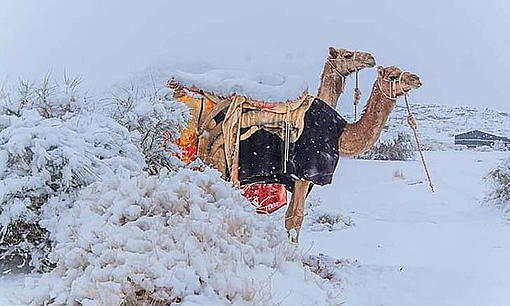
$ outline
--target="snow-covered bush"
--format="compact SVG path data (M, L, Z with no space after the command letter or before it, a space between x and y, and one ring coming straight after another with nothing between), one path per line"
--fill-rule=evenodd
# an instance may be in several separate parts
M502 206L505 210L510 211L510 158L502 163L495 169L490 172L488 177L492 187L492 189L489 194L489 200L493 201L497 204Z
M201 172L182 169L176 172L161 171L157 176L142 175L131 178L116 176L108 180L96 183L81 191L80 196L68 213L59 218L60 226L56 233L56 244L51 256L57 267L36 282L36 298L33 303L51 302L55 304L106 305L167 305L171 303L192 303L202 299L202 303L211 305L236 303L254 305L265 305L272 304L271 278L280 264L288 262L296 269L304 271L294 245L289 243L282 225L269 218L255 214L254 210L240 192L222 179L217 171L209 169ZM311 299L320 299L318 294ZM318 300L319 305L327 302Z
M353 261L346 259L338 259L322 254L317 255L310 255L304 258L303 259L303 264L309 268L313 272L320 276L320 277L328 280L332 283L339 288L342 288L345 281L342 271L348 268L354 268L359 267L358 261Z
M336 230L345 229L355 225L354 220L350 217L342 214L329 211L322 208L322 202L321 198L312 195L307 201L306 210L306 226L310 228L310 230L315 231L332 231Z
M178 138L180 129L184 128L191 117L188 109L186 105L173 99L171 90L167 88L161 88L143 89L132 84L129 88L118 88L111 99L110 97L109 111L112 117L125 127L131 132L133 140L144 154L148 172L153 174L158 172L160 168L164 167L173 170L182 165L179 159L172 154L179 150L171 140Z
M400 132L398 133L392 140L388 141L381 141L368 151L364 153L357 156L357 158L361 159L380 160L409 160L414 158L415 154L415 146L410 135Z
M0 109L1 113L15 114L20 115L23 110L36 110L43 118L62 118L68 115L72 115L83 110L90 110L91 105L86 96L82 94L80 90L81 78L77 76L69 76L65 71L62 80L53 79L49 73L41 82L32 82L24 80L20 80L14 96L5 91L1 98Z
M340 214L323 213L313 218L312 223L311 229L314 231L323 231L321 230L333 231L333 230L346 228L351 226L354 224L351 218Z
M129 132L114 120L99 114L82 112L83 108L78 105L76 85L50 85L50 80L45 80L41 86L32 86L24 82L20 83L19 93L14 96L4 95L0 102L0 263L5 265L15 263L20 267L30 265L39 270L47 270L51 265L46 256L52 246L48 231L54 225L51 220L69 205L77 190L118 171L137 173L145 166L143 157L131 140Z
M508 151L510 149L508 145L505 144L505 142L498 140L497 142L496 140L492 146L492 149L495 151Z

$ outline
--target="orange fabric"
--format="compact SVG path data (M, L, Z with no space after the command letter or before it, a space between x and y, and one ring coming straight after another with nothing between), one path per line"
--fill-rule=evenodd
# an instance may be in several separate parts
M216 103L206 98L194 98L186 95L178 98L177 100L186 104L189 108L192 119L188 123L188 127L182 130L181 131L181 137L173 142L181 149L181 153L175 155L180 159L187 164L191 163L197 158L198 138L198 122L201 111L203 117L207 111L208 113L216 104Z
M243 191L243 195L251 202L257 206L257 213L262 214L269 214L277 210L287 204L287 195L285 187L283 184L271 183L273 184L252 184L246 185L242 187Z

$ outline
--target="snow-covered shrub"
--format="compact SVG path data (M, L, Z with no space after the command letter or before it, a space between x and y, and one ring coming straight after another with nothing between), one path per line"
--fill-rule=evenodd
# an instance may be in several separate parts
M317 255L310 255L303 258L303 264L308 267L314 273L318 275L322 278L328 280L336 286L342 288L345 281L344 277L342 275L342 270L346 268L354 268L359 267L358 261L353 261L346 259L338 259L322 254Z
M502 163L495 169L490 172L488 178L491 184L492 188L489 194L489 200L493 201L497 204L502 206L505 210L510 211L510 158Z
M315 231L331 231L348 228L355 225L352 218L341 214L328 211L322 208L322 202L321 198L312 195L306 202L306 223L310 230Z
M414 158L415 154L415 146L410 135L401 132L397 132L399 133L391 140L387 141L381 141L368 151L364 153L357 156L357 158L361 159L380 160L409 160Z
M29 264L39 270L49 269L50 264L46 257L51 247L51 241L47 229L53 224L49 221L68 205L77 190L101 178L118 171L139 172L144 166L143 157L131 141L129 132L123 127L112 119L98 114L79 114L75 99L76 93L45 81L44 87L31 87L22 82L19 96L4 95L0 103L0 263L18 263L20 267ZM45 219L47 224L43 225Z
M131 132L133 140L144 154L148 172L153 174L158 172L160 168L164 167L173 170L182 165L179 159L172 154L178 152L178 147L171 141L178 138L180 129L184 128L191 117L188 109L186 105L173 99L171 90L167 88L155 88L143 90L135 85L128 88L117 89L110 100L109 109L110 115Z
M60 226L56 233L56 244L51 256L57 267L36 282L36 297L33 303L40 304L50 301L57 305L77 303L84 305L168 305L172 303L192 303L198 299L205 298L202 303L220 305L233 303L255 305L273 305L271 279L279 266L287 262L301 274L305 273L294 245L289 243L282 225L269 218L255 214L254 209L241 194L228 183L223 181L216 170L208 169L203 172L182 169L175 172L162 171L156 176L143 175L131 178L116 176L108 180L95 183L80 192L80 196L68 213L59 218ZM318 300L319 304L329 303ZM300 282L294 278L293 284ZM319 299L318 295L310 298Z
M23 110L36 110L43 118L62 118L68 115L72 115L83 110L87 110L91 108L91 104L87 101L87 97L81 93L80 88L81 82L81 78L77 76L69 76L65 71L62 80L53 79L49 73L41 82L32 82L24 80L20 80L15 94L10 96L5 90L1 99L0 108L1 113L15 114L20 115Z
M509 146L506 145L505 142L498 140L497 142L496 140L492 146L492 149L495 151L508 151L510 149Z
M316 231L328 230L329 231L350 227L350 226L354 225L353 220L349 216L345 216L340 214L322 213L313 217L312 222L311 230Z

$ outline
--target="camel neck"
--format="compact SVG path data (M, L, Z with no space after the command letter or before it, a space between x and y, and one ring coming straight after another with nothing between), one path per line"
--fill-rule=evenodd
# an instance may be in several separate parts
M334 69L329 59L325 62L323 71L321 76L321 80L319 88L317 97L321 100L325 102L335 109L339 98L342 93L344 89L345 83L345 77L339 74L339 72Z
M341 137L340 145L342 156L352 156L364 153L374 145L378 139L390 114L397 102L385 96L381 91L376 81L373 86L372 91L362 115L358 121L347 125Z

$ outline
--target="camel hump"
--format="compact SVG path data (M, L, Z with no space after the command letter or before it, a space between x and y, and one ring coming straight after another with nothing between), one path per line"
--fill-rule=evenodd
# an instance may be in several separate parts
M229 97L234 95L241 96L254 100L274 103L292 101L298 99L307 93L308 86L304 80L298 77L294 76L278 74L249 74L243 71L231 70L211 70L204 73L192 73L180 71L176 71L172 76L172 81L189 90L206 92L216 96L225 97Z

